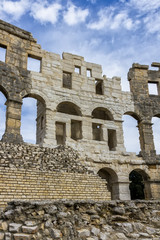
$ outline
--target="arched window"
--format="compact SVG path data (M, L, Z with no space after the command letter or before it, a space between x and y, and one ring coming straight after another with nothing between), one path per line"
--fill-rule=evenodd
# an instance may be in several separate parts
M94 109L92 112L92 117L97 119L108 120L113 120L113 116L109 110L108 109L97 107L99 108Z
M82 116L82 114L80 109L78 106L71 102L66 101L61 103L57 106L57 112L67 114L69 115ZM82 121L80 121L78 117L78 119L74 119L76 118L72 116L73 119L71 119L71 139L75 140L76 141L80 139L82 139ZM56 124L56 136L57 144L60 145L65 144L66 138L66 123L64 118L64 121L57 121ZM66 117L69 118L69 117L70 116Z
M131 200L140 199L150 199L151 197L150 187L148 183L147 182L149 179L148 175L142 170L140 169L134 169L129 175L130 184L129 189L130 187Z
M157 154L160 154L160 115L156 115L156 116L152 118L152 122L153 124L152 128L153 132L153 136L155 148Z
M118 183L118 179L117 175L114 170L113 170L109 168L103 168L99 170L98 173L98 174L101 178L106 180L107 184L107 188L108 190L111 194L111 198L112 200L117 199L118 199L119 193L118 185L117 181Z
M79 107L73 103L69 102L65 101L67 102L64 102L60 103L57 107L57 112L59 112L71 115L75 115L80 116L82 115Z
M25 96L25 98L23 98L22 110L21 129L21 133L25 142L33 143L33 144L37 143L38 144L43 142L43 140L45 132L45 104L44 100L40 97L36 95L30 95L32 94Z
M126 151L131 152L136 152L138 154L140 151L139 131L137 127L139 120L138 116L137 116L133 113L127 112L123 117L123 126L124 142L124 146L125 144Z
M5 107L6 98L5 96L1 91L0 89L0 138L1 140L3 133L4 135L5 129L6 114L6 105Z

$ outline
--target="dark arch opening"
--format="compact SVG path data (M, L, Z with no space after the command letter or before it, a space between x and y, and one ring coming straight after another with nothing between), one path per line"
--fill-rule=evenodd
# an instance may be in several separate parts
M130 190L131 200L140 199L146 199L150 198L150 189L148 185L146 184L149 179L148 175L142 170L138 169L134 170L129 174L129 180L131 181L129 186Z
M0 139L1 139L3 134L5 133L6 117L6 107L5 103L7 99L6 96L7 98L7 94L4 94L4 90L2 93L1 88L0 86Z
M79 107L73 103L69 102L65 101L67 102L63 102L59 104L58 104L57 108L57 112L59 112L72 115L82 116L81 111Z
M109 110L104 108L99 107L95 109L92 111L92 117L97 119L108 120L114 120L113 117L113 116Z
M112 200L117 199L118 199L119 194L118 183L118 179L117 175L114 170L113 170L109 168L103 168L99 170L98 173L98 174L101 178L106 180L107 184L107 189L111 194L111 198Z
M45 135L45 109L46 111L45 103L44 99L40 96L36 94L28 94L23 98L22 111L21 130L22 135L25 142L27 142L35 144L35 143L39 144L43 142L43 139Z

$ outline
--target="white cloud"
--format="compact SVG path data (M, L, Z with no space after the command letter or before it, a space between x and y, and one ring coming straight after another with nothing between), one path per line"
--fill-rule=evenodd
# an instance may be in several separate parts
M119 13L116 15L115 15L111 24L111 29L117 29L122 26L128 30L132 29L133 25L132 19L129 18L127 13L125 12L121 12Z
M93 4L94 4L98 1L96 0L87 0L89 1Z
M70 4L68 9L64 14L64 21L69 25L75 25L82 22L85 22L86 18L89 14L89 10L88 9L84 9L84 10L80 8L75 6L76 5Z
M10 15L14 21L15 19L16 21L20 19L22 15L24 15L29 8L30 6L30 1L28 0L13 1L8 1L2 0L0 3L0 13L5 19L6 17L6 15Z
M135 22L133 25L133 22L131 18L129 18L127 11L121 11L117 13L117 9L113 7L108 7L104 9L102 9L98 12L99 20L88 24L88 28L96 30L100 30L105 28L107 29L116 30L122 28L122 27L128 30L131 30L135 24ZM137 22L136 23L137 25Z
M160 0L130 0L130 3L129 1L128 5L137 9L140 11L145 12L149 12L153 10L155 10L160 7Z
M48 4L48 2L40 1L32 4L31 11L30 15L34 17L33 18L37 20L41 23L43 24L48 22L54 24L57 22L59 15L59 13L62 8L62 6L58 3L56 3Z
M159 13L155 13L153 14L149 14L144 18L144 22L148 33L160 33L160 15Z

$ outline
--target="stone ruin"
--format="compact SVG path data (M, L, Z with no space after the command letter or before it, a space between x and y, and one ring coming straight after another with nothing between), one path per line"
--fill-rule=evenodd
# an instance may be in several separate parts
M151 119L155 116L160 116L160 63L151 63L158 70L150 70L148 65L133 64L128 74L131 92L122 91L119 77L108 78L102 75L102 69L100 65L94 63L86 62L83 57L64 52L62 58L57 54L43 50L30 33L8 23L0 20L0 47L5 53L5 61L0 61L0 90L6 98L6 127L0 143L0 206L4 207L9 201L17 199L34 200L70 199L75 200L128 200L132 199L130 175L131 173L140 175L143 188L143 199L160 199L160 159L155 150L153 136ZM24 142L20 131L21 125L21 111L23 98L31 97L37 99L37 145L29 145ZM126 152L123 139L122 118L124 114L128 114L137 120L140 138L141 151L138 155ZM36 61L39 67L35 72L27 68L30 60ZM158 95L150 95L148 88L149 84L157 85Z

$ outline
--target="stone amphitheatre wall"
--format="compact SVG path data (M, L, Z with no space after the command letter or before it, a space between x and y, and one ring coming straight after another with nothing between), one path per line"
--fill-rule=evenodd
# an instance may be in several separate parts
M111 201L106 202L83 201L63 201L39 202L15 201L10 203L5 210L0 213L0 240L13 240L11 239L19 240L49 240L53 239L64 240L120 240L131 239L160 240L160 201Z
M30 33L0 20L0 46L5 52L5 59L0 62L0 90L6 98L6 127L0 143L0 171L1 177L2 205L15 198L25 198L31 199L44 198L63 198L84 199L89 199L101 200L110 198L115 199L130 200L130 175L133 171L140 175L144 190L145 199L160 199L160 178L159 174L160 164L159 156L155 152L151 119L155 116L160 116L160 100L159 96L160 90L160 64L156 63L151 64L159 69L150 71L147 65L134 64L129 71L128 78L132 92L122 92L119 77L109 78L102 74L102 67L98 64L86 62L83 57L69 53L63 53L62 59L60 55L43 50ZM23 99L31 96L37 100L37 146L25 146L21 132L21 119ZM122 122L124 113L136 118L139 131L141 151L138 155L134 153L127 153L124 144ZM156 84L158 91L157 95L149 94L148 83ZM39 63L39 70L28 69L30 59ZM60 145L70 146L66 152L64 147L60 152L55 148ZM64 189L64 194L60 194L56 189L54 193L50 187ZM76 189L71 185L75 181ZM45 188L41 192L45 181ZM81 154L78 158L77 151ZM77 150L72 152L71 148ZM21 195L24 189L25 194ZM98 177L97 173L102 177Z

